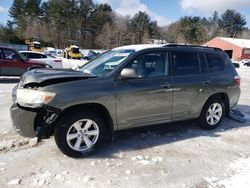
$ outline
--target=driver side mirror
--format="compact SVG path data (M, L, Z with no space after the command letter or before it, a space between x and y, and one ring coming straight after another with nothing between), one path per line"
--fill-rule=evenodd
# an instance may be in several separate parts
M134 79L139 78L139 77L136 72L135 69L131 68L125 68L121 71L120 75L121 79L125 80L128 79Z

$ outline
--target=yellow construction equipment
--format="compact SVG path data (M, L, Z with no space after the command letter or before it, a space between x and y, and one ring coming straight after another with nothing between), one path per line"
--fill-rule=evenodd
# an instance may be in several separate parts
M64 54L64 58L71 59L81 59L82 57L82 55L78 46L74 45L71 45L65 49Z
M32 41L29 39L28 38L25 42L28 46L28 50L31 51L42 52L43 50L41 46L41 43L40 43L38 38L34 37Z

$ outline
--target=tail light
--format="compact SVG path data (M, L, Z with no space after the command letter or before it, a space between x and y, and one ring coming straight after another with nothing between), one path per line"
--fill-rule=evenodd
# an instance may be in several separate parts
M235 75L234 78L235 84L239 86L240 86L241 78L239 75Z
M54 60L54 62L55 62L59 63L63 61L61 60Z

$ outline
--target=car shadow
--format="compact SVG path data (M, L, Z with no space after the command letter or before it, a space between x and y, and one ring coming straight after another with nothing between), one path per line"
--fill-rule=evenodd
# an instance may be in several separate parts
M250 106L244 105L238 105L235 109L244 109L246 113L247 123L241 123L236 121L229 117L225 118L221 126L216 129L212 130L204 130L199 128L195 120L191 120L187 121L172 123L147 127L137 128L124 131L117 132L112 142L107 143L102 145L93 155L89 156L89 158L117 158L116 154L123 152L131 151L136 150L141 150L162 145L169 144L180 141L197 137L220 137L219 133L228 131L229 130L243 127L250 126Z
M5 84L18 83L20 79L20 77L0 77L0 84Z

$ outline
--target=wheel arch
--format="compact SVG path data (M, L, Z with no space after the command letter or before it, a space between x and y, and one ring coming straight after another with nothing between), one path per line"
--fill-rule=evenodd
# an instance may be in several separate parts
M207 103L209 101L212 99L219 99L223 100L223 101L225 105L226 111L225 110L225 115L228 116L230 111L230 105L229 98L227 94L223 92L219 92L221 93L217 93L213 94L207 98L207 99L203 105L202 110Z
M88 103L84 104L81 104L68 107L62 111L60 113L57 119L52 128L51 132L53 135L54 129L57 124L61 119L63 117L69 113L71 112L80 111L91 111L99 114L104 118L105 122L105 126L107 129L111 137L112 135L113 137L114 129L114 125L113 120L110 113L104 105L97 103Z

